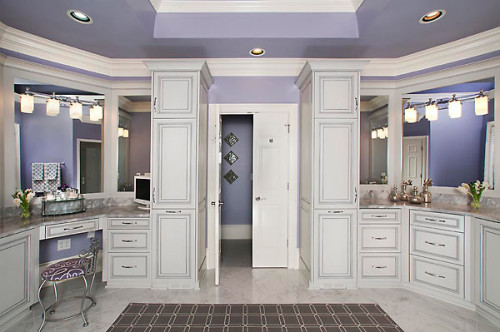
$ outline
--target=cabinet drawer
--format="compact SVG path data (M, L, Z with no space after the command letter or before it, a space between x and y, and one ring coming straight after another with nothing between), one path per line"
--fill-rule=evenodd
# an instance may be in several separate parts
M150 227L150 219L148 218L109 218L108 221L108 228L111 229L149 229Z
M74 222L70 222L61 224L45 226L45 230L46 238L60 237L68 235L88 232L97 230L99 223L99 219L93 219L87 220Z
M376 223L401 223L401 209L361 209L359 213L360 213L360 223L367 223L371 224Z
M447 261L451 263L463 265L464 242L462 233L442 231L435 229L411 226L411 233L410 242L411 254L416 254Z
M109 278L111 279L128 278L126 279L135 278L147 278L149 269L149 255L147 254L134 255L128 254L110 254L108 262L109 266Z
M412 224L438 228L455 231L462 232L464 231L464 216L458 215L440 213L423 211L411 210L410 213L410 221Z
M392 251L399 252L400 250L401 236L400 238L401 231L399 225L378 226L372 226L360 225L360 251Z
M462 297L464 296L464 271L462 266L459 266L442 262L438 262L414 256L411 256L410 271L410 282L423 285L435 289L443 291Z
M149 231L109 231L109 251L150 251L150 244Z
M399 278L400 255L360 255L360 278L364 278L368 279L375 278Z

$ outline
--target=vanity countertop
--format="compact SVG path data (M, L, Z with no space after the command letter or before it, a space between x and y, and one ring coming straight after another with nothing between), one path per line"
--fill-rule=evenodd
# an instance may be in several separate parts
M32 215L29 220L23 221L18 216L14 217L0 218L0 238L2 238L17 233L42 226L67 222L74 222L103 217L115 218L126 217L148 218L150 215L149 211L139 209L137 206L129 206L112 206L96 208L90 208L85 211L86 212L73 214L57 216L50 216L44 217L40 215Z
M419 204L413 204L406 201L392 202L389 199L378 198L374 199L360 199L360 208L369 209L407 207L413 209L424 209L439 212L457 214L457 213L492 221L500 223L500 208L492 207L482 207L478 210L471 209L469 205L436 202Z

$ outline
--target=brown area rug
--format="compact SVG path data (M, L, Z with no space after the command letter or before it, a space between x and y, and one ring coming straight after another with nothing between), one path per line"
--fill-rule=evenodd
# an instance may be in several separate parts
M130 303L111 326L107 332L400 332L404 331L376 304L164 304Z

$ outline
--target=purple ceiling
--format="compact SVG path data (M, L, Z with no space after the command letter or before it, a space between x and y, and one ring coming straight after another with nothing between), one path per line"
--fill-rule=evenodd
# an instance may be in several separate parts
M22 0L0 0L0 20L9 26L68 45L109 57L118 58L227 57L248 57L249 48L259 47L266 48L266 57L337 57L341 58L398 57L446 43L500 26L500 0L365 0L356 13L357 28L352 26L352 18L343 24L334 17L339 14L306 13L295 16L282 14L203 14L157 14L148 0L46 0L42 1ZM66 14L67 9L80 9L95 19L92 25L77 24L69 19ZM447 14L444 18L432 24L423 25L418 23L418 19L427 12L439 8L447 9ZM298 25L294 27L288 18L293 16ZM276 20L264 20L269 15L275 16ZM218 15L224 16L224 20L214 20ZM241 17L241 21L235 21L232 17ZM197 15L201 15L202 19L194 20ZM255 24L243 24L244 20Z

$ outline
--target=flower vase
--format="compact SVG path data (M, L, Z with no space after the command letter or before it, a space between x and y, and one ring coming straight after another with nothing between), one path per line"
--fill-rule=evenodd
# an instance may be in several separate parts
M476 210L480 209L481 205L480 200L480 198L473 198L472 202L470 204L473 209Z
M23 209L22 208L21 213L20 215L21 219L29 219L31 214L29 210L29 208L27 209Z

